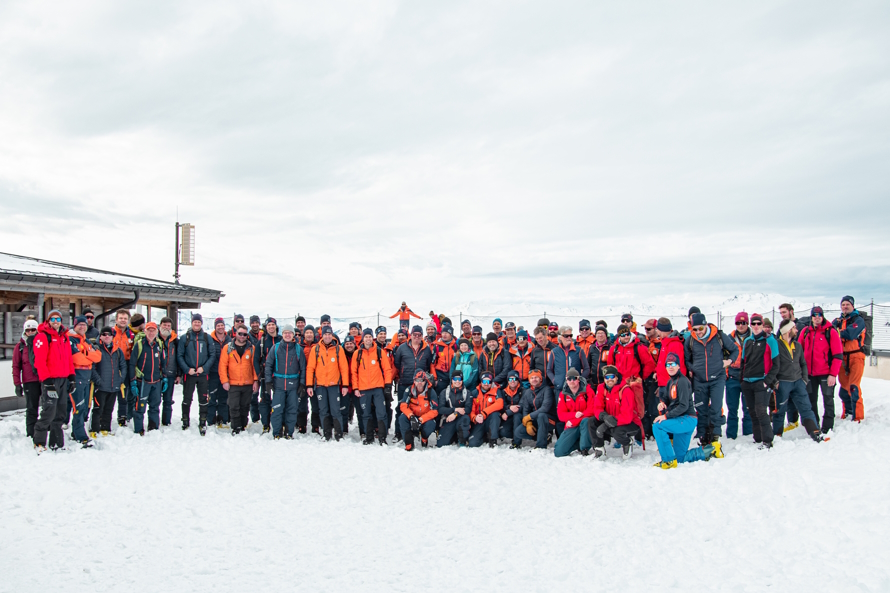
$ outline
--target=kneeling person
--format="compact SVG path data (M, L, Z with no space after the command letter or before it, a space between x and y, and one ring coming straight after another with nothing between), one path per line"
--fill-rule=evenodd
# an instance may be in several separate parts
M437 448L452 444L456 435L459 446L467 446L470 432L470 417L475 392L467 389L464 383L463 373L459 370L455 370L452 374L451 382L449 386L439 394L438 412L442 420L437 441Z
M536 369L529 372L528 378L530 386L525 389L521 403L521 425L516 427L511 448L520 448L522 439L535 439L537 449L547 449L547 439L551 430L555 427L555 420L552 414L553 402L552 390L544 384L542 371Z
M582 455L587 455L591 447L591 439L588 427L590 416L589 410L595 395L592 389L575 368L570 368L566 373L564 386L559 394L557 404L557 414L559 420L564 426L554 448L555 457L569 456L573 451L580 449Z
M642 433L642 423L634 411L635 395L631 386L624 380L616 367L608 365L603 369L604 382L599 385L592 406L589 428L590 437L594 445L596 458L605 458L605 438L613 438L623 447L623 457L627 460L633 453L633 438L639 438Z
M427 447L429 436L436 431L436 419L438 415L438 407L437 396L426 372L422 370L417 370L414 375L413 384L405 388L400 403L401 414L398 420L405 444L405 450L410 451L414 449L414 437L420 433L422 446Z

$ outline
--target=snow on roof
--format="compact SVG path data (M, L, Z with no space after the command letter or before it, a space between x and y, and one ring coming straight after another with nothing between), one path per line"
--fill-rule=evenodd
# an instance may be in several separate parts
M193 295L201 294L210 295L217 299L222 295L221 291L187 285L183 285L130 275L100 270L12 254L0 253L0 277L13 275L26 276L37 279L46 278L79 283L85 282L105 285L106 288L117 286L123 289L137 288L167 292L172 291Z

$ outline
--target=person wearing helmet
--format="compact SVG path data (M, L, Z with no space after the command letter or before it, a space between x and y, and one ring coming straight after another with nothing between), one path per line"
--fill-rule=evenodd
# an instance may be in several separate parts
M421 368L414 372L412 384L404 389L400 402L401 414L399 418L401 433L404 437L405 451L411 451L415 449L414 440L419 434L423 448L427 446L430 435L436 431L436 419L438 415L438 398L433 388L430 375Z

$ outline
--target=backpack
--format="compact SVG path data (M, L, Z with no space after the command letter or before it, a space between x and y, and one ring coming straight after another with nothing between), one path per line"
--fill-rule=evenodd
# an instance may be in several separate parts
M382 349L379 345L375 343L378 359L378 366L381 374L381 378L385 381L385 377L382 366L382 358L383 356ZM359 348L356 361L357 369L361 362L362 354L365 348Z
M294 379L299 377L299 374L293 375L282 375L278 373L278 363L277 352L279 347L282 342L280 341L274 344L269 353L273 356L274 365L273 366L273 376L286 379ZM296 346L297 355L297 359L299 362L299 356L304 354L302 347L298 342ZM251 346L251 351L255 353L255 349L252 343ZM230 342L229 347L231 348L232 344Z
M641 375L644 369L644 365L639 354L638 347L644 344L638 340L632 349L632 350L637 361L640 369ZM616 342L612 347L617 350L618 344L617 340Z
M194 334L193 330L189 330L186 334L185 341L184 352L187 353L189 342L193 340ZM202 331L203 340L208 353L210 349L209 340L207 332ZM196 365L198 362L196 359Z

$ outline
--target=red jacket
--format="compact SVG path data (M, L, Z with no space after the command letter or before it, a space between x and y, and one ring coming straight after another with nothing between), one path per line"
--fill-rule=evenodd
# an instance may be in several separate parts
M50 378L67 378L75 373L67 327L61 325L58 332L54 331L48 322L42 322L39 327L33 342L34 350L34 366L41 381Z
M605 383L600 383L592 405L592 410L590 415L596 418L603 412L615 417L619 426L633 423L641 425L634 412L634 394L630 388L623 379L610 390L606 388Z
M608 362L617 368L622 377L629 378L635 376L642 378L649 378L655 371L656 366L647 348L635 335L632 340L624 347L617 339L609 352Z
M809 376L837 376L843 360L843 346L838 330L825 320L819 328L809 325L802 330L798 338L798 343L802 345Z
M567 394L563 391L559 393L557 405L557 416L560 422L571 422L572 428L578 427L583 419L590 416L591 405L595 395L594 391L586 382L582 382L580 386L584 387L573 399L571 395ZM579 418L575 414L580 411L583 417Z
M685 357L684 342L677 334L673 334L661 340L661 346L656 367L657 382L660 387L666 386L670 378L665 366L668 354L673 353L677 355L679 359L680 371L681 375L687 376Z

